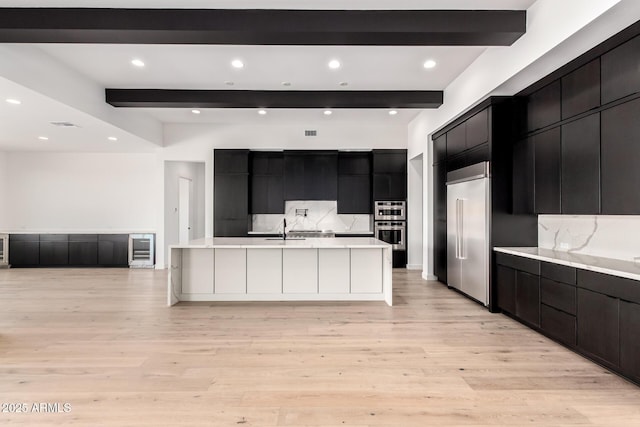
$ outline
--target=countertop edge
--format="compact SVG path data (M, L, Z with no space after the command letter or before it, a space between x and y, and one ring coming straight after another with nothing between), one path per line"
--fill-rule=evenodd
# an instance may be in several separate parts
M578 255L587 256L592 259L604 263L613 263L621 265L624 268L630 270L638 270L638 272L631 271L627 271L613 267L602 266L584 263L578 260L568 260L556 257L534 254L524 251L521 249L534 250L538 250L541 248L531 247L524 248L506 247L494 247L493 250L497 252L548 262L568 266L630 279L640 281L640 266L631 261L580 254L569 254L565 252L558 252L565 256ZM549 249L545 249L551 252L556 252Z

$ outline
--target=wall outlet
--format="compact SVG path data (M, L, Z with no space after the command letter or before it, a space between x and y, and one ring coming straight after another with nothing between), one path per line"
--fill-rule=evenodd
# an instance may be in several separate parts
M560 248L563 249L569 249L569 244L565 242L561 242L563 243L560 243Z

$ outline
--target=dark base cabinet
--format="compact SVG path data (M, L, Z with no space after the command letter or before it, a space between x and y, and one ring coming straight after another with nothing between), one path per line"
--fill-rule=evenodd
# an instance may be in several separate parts
M69 235L69 266L94 266L98 264L98 235L90 235L83 234L79 235Z
M40 241L40 265L45 266L66 266L69 264L68 249L68 242Z
M579 288L577 294L577 347L587 353L613 365L618 365L619 359L618 302L615 298L587 290Z
M128 235L120 235L115 234L111 235L98 235L98 265L106 267L121 267L128 266Z
M9 262L12 267L30 267L39 265L39 234L11 234L9 240Z
M635 381L640 383L640 339L639 335L640 327L640 304L633 303L622 300L620 302L620 368L625 375L627 375Z
M402 251L394 250L392 253L392 267L395 268L406 268L407 260L407 256L406 251Z

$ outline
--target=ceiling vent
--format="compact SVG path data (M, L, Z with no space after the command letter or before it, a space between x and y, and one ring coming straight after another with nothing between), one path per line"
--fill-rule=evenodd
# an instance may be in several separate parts
M305 130L304 132L306 137L317 136L317 130Z
M70 122L50 122L52 125L60 127L68 127L79 128L80 126Z

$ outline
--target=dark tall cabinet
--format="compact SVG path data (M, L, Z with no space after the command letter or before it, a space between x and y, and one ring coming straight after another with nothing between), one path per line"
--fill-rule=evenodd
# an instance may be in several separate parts
M399 201L406 200L407 196L407 151L403 149L397 150L390 149L386 150L373 150L372 154L373 168L373 201Z
M339 152L338 157L338 189L337 210L338 214L370 214L373 210L372 203L371 152Z
M242 237L248 235L249 225L249 150L217 149L214 152L214 233L215 237Z
M251 151L251 188L250 192L251 196L250 213L255 214L284 214L284 157L283 152L271 152Z

